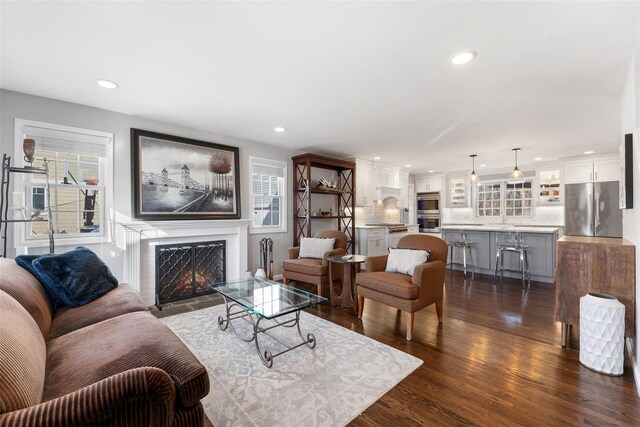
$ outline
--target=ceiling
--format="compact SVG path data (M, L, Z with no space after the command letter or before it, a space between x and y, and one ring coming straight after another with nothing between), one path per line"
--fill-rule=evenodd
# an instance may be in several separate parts
M640 5L636 2L297 2L2 2L0 8L1 88L73 102L299 150L346 157L374 158L402 166L410 163L414 172L469 169L469 154L478 154L476 165L487 164L488 169L513 165L512 148L521 147L520 164L531 163L536 156L549 160L581 154L586 150L615 151L620 143L620 99L634 49L640 39ZM448 61L455 52L467 49L478 52L477 59L467 65L455 66ZM94 81L101 78L118 82L119 90L99 88ZM288 128L283 134L273 132L275 125Z

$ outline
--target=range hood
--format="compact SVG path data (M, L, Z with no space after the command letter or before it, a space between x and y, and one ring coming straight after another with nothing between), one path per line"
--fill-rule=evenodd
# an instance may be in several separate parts
M380 201L390 198L397 200L401 199L400 198L401 191L399 188L387 187L382 186L376 188L375 196L375 200Z

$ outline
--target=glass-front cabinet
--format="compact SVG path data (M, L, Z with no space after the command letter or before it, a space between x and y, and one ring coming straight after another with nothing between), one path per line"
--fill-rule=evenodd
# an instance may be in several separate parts
M508 218L513 217L533 217L533 179L524 179L515 181L505 181L485 182L477 184L475 188L476 199L475 208L476 217L504 217Z
M560 180L561 176L561 171L557 169L555 170L539 171L538 176L539 183L538 196L538 205L563 205L563 194Z

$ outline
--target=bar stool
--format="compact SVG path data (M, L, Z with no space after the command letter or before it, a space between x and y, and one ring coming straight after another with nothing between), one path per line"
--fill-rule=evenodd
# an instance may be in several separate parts
M497 275L500 271L500 279L502 284L504 268L504 253L507 252L515 253L519 254L519 261L522 278L522 286L524 291L530 287L530 274L527 253L527 246L524 241L524 237L518 232L498 232L496 235L496 260L493 284L495 285ZM527 285L525 287L525 276ZM516 270L507 270L510 271L518 271Z
M472 279L474 278L475 271L475 267L472 261L471 247L473 243L468 241L466 232L460 232L460 239L447 239L446 241L450 251L449 261L447 265L451 268L452 264L459 264L463 265L464 278L466 278L467 272L467 267L471 267ZM463 259L462 263L453 261L454 248L462 248ZM468 252L469 263L467 263L467 254Z

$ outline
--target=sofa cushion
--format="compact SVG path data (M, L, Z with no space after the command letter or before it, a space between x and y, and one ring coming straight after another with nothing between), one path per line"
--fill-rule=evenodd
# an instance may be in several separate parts
M0 258L0 289L6 292L21 304L33 318L38 325L43 336L48 334L51 326L53 309L50 301L44 289L33 275L18 265L14 260L5 258Z
M389 295L407 299L414 299L418 298L418 288L412 282L411 276L392 272L371 272L369 273L358 273L356 281L358 285L370 289Z
M322 276L327 274L327 267L322 267L322 259L310 258L300 258L302 259L288 260L283 261L283 269L289 271L296 272L308 275L315 276Z
M61 254L49 254L38 256L30 255L17 257L16 262L31 272L40 282L47 292L55 308L62 306L79 307L96 299L118 286L118 280L114 277L109 269L95 253L88 249L80 246L69 252Z
M411 276L413 275L414 268L418 265L423 264L427 262L430 254L428 250L424 250L404 249L390 248L385 271L390 272L396 272Z
M37 323L21 304L4 291L0 291L0 414L21 409L38 404L42 401L45 372L46 350L44 339Z
M335 242L335 238L327 238L307 237L303 237L300 241L300 247L299 258L323 258L325 252L332 250L334 247Z
M131 286L127 284L120 284L119 286L101 297L81 307L74 308L66 307L62 307L55 311L53 320L49 334L45 338L49 340L89 325L97 323L123 314L140 311L146 311L148 310L137 291Z
M94 383L110 376L130 369L147 366L160 368L172 377L177 389L177 400L180 405L187 407L195 404L209 392L209 378L206 370L173 332L148 312L134 312L93 324L50 340L47 344L47 369L45 381L44 399L49 400Z

